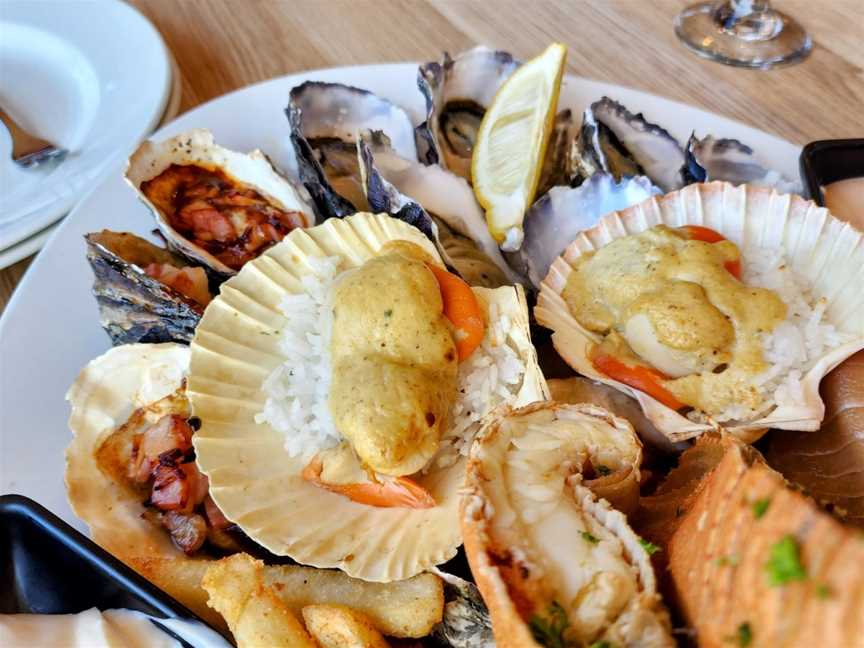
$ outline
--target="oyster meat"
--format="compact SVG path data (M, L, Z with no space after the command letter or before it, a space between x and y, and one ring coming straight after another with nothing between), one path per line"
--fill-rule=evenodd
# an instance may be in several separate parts
M115 345L139 342L190 342L205 307L211 298L207 275L201 267L190 266L186 259L132 234L104 230L86 235L87 257L94 274L93 293L96 298L100 313L100 322Z
M302 192L276 170L262 152L256 150L249 154L241 154L216 145L212 133L203 129L195 129L159 143L148 141L139 146L128 161L125 178L152 212L168 246L205 267L214 275L228 276L234 274L242 265L282 239L292 229L314 225L314 213Z
M693 134L688 141L685 163L681 171L687 183L695 182L726 181L737 185L746 183L771 187L782 193L803 193L800 183L786 178L776 171L765 168L757 159L752 148L735 139L717 138L710 135L700 139Z
M598 172L606 172L618 179L628 176L645 175L665 193L683 187L684 181L681 171L685 161L684 151L676 139L665 129L646 120L642 113L634 114L619 103L605 96L585 110L582 126L573 146L572 163L578 177L584 180Z
M414 139L414 127L407 113L400 107L366 90L336 83L306 82L292 89L287 114L291 128L291 137L300 170L301 179L324 217L342 217L367 208L359 171L356 144L361 137L370 138L374 131L376 141L407 160L417 160L417 150Z
M496 644L499 648L560 645L673 646L668 617L657 590L651 560L639 537L631 530L621 510L632 511L637 504L641 446L630 424L595 406L544 402L496 414L486 425L471 450L461 510L463 537L471 569L491 615Z
M521 248L516 252L506 254L510 264L528 278L533 286L538 289L554 260L580 232L591 228L607 213L623 209L661 193L646 176L626 177L618 180L609 173L599 172L590 177L577 188L556 186L537 200L528 211L524 223L524 239Z

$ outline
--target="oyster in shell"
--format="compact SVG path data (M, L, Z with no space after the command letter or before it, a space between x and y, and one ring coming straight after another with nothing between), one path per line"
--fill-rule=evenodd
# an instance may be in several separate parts
M581 129L572 149L573 164L578 176L585 179L598 172L610 173L617 179L627 176L645 175L665 193L683 187L684 181L681 171L685 161L684 151L678 142L667 130L646 120L642 113L633 114L619 103L606 96L585 110Z
M369 209L389 213L414 224L415 218L406 218L406 206L411 204L414 212L419 208L430 214L434 223L439 223L433 240L446 261L451 265L472 285L491 287L524 282L523 278L508 265L487 227L484 213L467 182L438 165L425 165L402 158L385 146L377 145L374 151L364 141L360 146Z
M786 178L776 171L767 169L758 161L752 148L735 139L715 138L710 135L700 139L693 134L688 141L685 164L682 170L686 183L697 182L726 181L737 185L747 183L775 188L778 192L802 194L801 183Z
M472 153L481 121L500 87L521 64L509 53L480 46L462 53L452 58L445 51L442 61L423 64L418 70L418 86L426 101L426 121L416 128L416 138L421 159L428 164L436 162L446 169L470 182ZM542 192L554 185L568 183L571 174L570 161L570 148L574 127L571 110L563 110L556 115L555 126L549 142L538 191Z
M234 274L243 264L280 240L294 228L314 225L314 212L299 189L277 171L261 151L242 154L216 145L212 133L203 129L195 129L161 142L145 141L129 159L124 177L155 216L156 222L169 247L209 269L212 274L224 277Z
M669 619L657 592L651 558L619 509L633 510L637 502L641 446L630 424L592 405L565 405L547 401L492 415L471 450L461 511L464 542L471 569L491 615L496 644L499 648L559 645L596 645L595 641L617 646L672 647Z
M210 298L206 273L199 267L190 267L184 258L132 234L104 230L86 235L87 257L94 274L93 293L96 298L100 313L100 322L115 345L139 342L190 342L202 313ZM166 275L172 279L167 284Z
M301 179L313 197L320 212L326 217L342 217L367 208L359 171L356 144L361 137L370 137L373 132L377 133L376 139L402 157L409 160L417 160L417 149L414 139L414 127L407 113L400 107L366 90L340 84L309 81L291 89L289 105L286 111L291 129L291 137L300 170Z
M576 188L556 186L537 200L528 211L524 223L524 238L521 248L516 252L506 254L510 264L527 277L535 288L539 288L553 261L580 232L594 226L604 214L631 206L660 193L659 189L645 176L626 177L619 180L604 171L593 175Z

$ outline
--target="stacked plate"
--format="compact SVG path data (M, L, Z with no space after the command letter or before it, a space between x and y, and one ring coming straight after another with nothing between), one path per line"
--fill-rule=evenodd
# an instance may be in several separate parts
M115 0L101 0L85 3L40 3L23 0L0 0L0 104L24 129L69 151L62 161L25 169L11 161L12 140L5 128L0 127L0 269L39 250L61 219L80 198L97 185L104 171L115 167L153 129L176 116L180 97L179 72L158 32L142 15L126 4Z

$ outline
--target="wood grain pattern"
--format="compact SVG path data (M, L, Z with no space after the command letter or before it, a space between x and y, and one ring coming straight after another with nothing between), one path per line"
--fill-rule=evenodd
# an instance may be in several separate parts
M673 17L690 2L686 0L567 0L130 0L157 26L177 60L183 78L181 111L251 83L307 69L358 64L434 59L445 49L454 52L481 43L508 50L521 57L531 57L554 39L569 46L568 73L620 84L692 104L736 119L801 144L817 139L862 136L864 132L864 47L860 46L864 23L864 0L775 0L775 5L800 19L814 38L814 52L804 63L766 73L724 67L689 54L678 42L672 28ZM0 272L0 312L30 261L26 260Z

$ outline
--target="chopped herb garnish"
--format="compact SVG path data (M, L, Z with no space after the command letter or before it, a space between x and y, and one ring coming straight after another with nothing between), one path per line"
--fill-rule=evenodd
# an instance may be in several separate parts
M392 308L384 311L384 316L389 318L390 317L392 316L393 312Z
M768 509L770 505L770 498L764 498L756 500L752 503L752 507L753 513L755 518L758 519L764 516Z
M545 615L534 615L528 623L535 640L546 648L570 648L564 635L569 627L569 621L565 611L557 601L553 601L547 608Z
M719 566L733 566L737 565L739 561L739 557L735 554L731 554L727 556L721 556L715 559L715 564Z
M592 544L596 544L599 543L599 539L589 532L587 531L581 531L581 535L584 540Z
M596 468L596 472L601 476L606 476L612 473L612 469L604 465L598 465Z
M662 550L660 547L647 540L640 538L639 541L640 544L650 556Z
M742 622L737 629L737 643L741 648L745 648L752 643L753 636L752 629L749 622Z
M771 586L781 586L791 581L800 581L805 579L807 575L804 567L801 562L799 546L795 538L791 535L786 535L772 547L769 559L765 566Z
M821 599L828 599L831 595L831 591L829 586L823 583L817 586L816 593L817 597Z
M589 646L589 648L613 648L611 642L604 640L596 641Z

